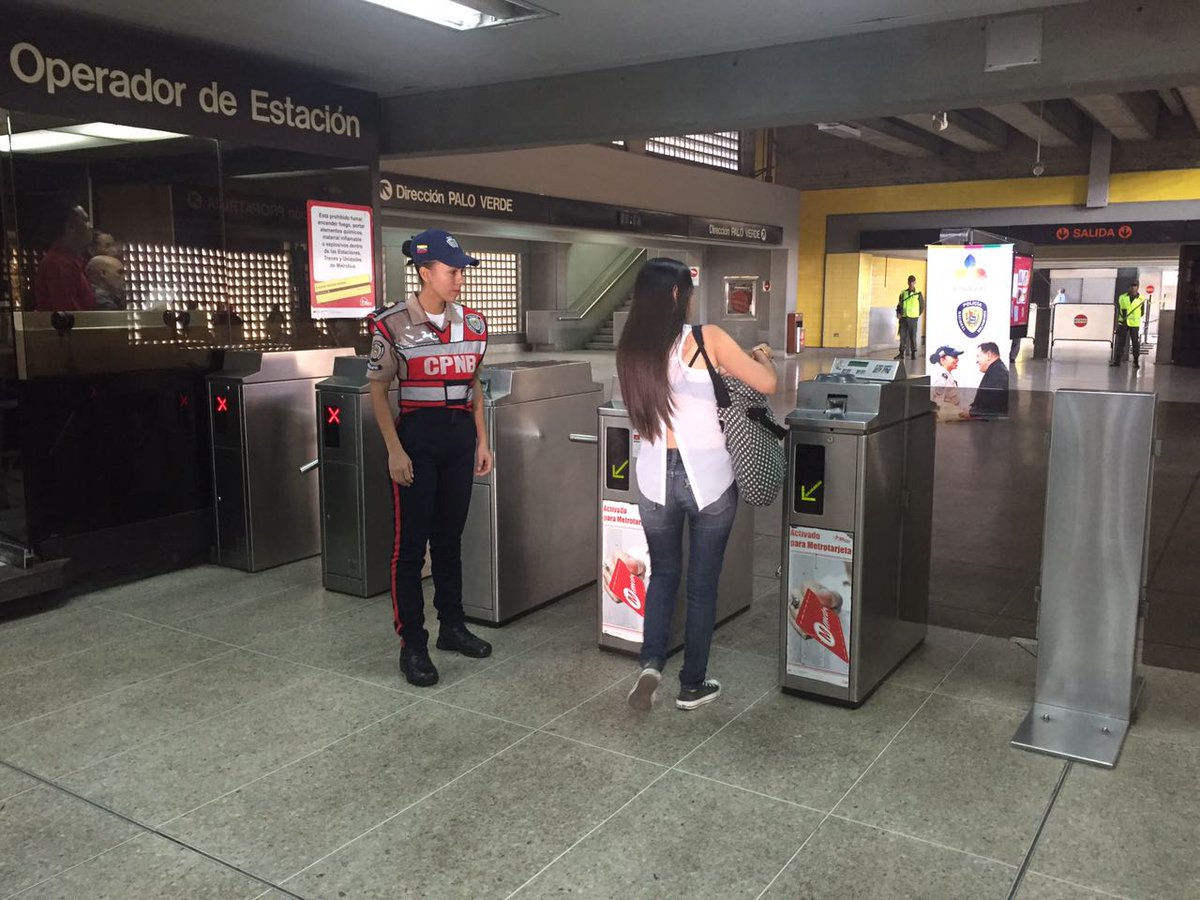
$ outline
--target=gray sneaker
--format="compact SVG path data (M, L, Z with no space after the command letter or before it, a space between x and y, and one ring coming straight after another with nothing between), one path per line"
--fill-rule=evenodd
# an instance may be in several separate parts
M656 668L648 666L641 670L635 683L628 695L627 699L630 706L638 710L647 711L651 709L659 685L661 681L661 672Z
M706 678L701 684L693 688L681 688L676 700L676 707L683 710L691 710L713 701L718 698L721 692L721 685L716 679Z

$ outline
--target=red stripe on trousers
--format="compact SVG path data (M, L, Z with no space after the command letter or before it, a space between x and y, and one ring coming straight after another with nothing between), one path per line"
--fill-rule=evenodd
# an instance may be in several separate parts
M401 635L403 624L400 614L398 602L397 579L397 570L400 551L401 531L401 510L399 494L399 486L396 482L392 481L394 508L394 524L395 528L394 543L391 565L391 591L392 597L395 629L397 634Z

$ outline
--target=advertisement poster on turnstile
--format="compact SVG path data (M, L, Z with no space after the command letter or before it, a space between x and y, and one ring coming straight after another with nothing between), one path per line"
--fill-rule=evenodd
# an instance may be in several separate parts
M789 527L788 601L785 614L788 621L787 640L787 673L843 687L849 687L851 632L854 601L852 587L854 546L852 533L795 525Z
M638 644L642 643L646 592L650 573L649 553L637 504L608 500L602 500L602 559L601 588L605 601L602 606L601 627L604 634Z
M1014 269L1013 244L991 245L930 245L927 249L927 345L932 399L938 407L938 420L942 422L966 420L984 373L980 353L981 346L994 347L999 357L990 363L1006 371L1003 360L1007 355L1012 314Z

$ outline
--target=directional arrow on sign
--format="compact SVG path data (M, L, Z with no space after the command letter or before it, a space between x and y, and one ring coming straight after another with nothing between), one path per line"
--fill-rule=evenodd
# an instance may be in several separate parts
M817 498L815 496L815 492L820 488L824 481L819 481L810 487L803 485L801 487L801 500L804 502L817 502Z
M626 477L624 473L628 467L630 461L627 459L619 466L612 466L612 477L615 479L623 479Z

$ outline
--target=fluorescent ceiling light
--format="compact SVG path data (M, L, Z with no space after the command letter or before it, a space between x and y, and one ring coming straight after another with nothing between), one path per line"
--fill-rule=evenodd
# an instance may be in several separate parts
M835 136L845 138L861 138L861 129L839 122L818 122L816 125L820 131Z
M80 149L108 145L110 141L84 135L55 130L36 130L17 134L0 136L0 153L44 153Z
M186 137L187 135L165 131L100 122L96 122L76 126L64 127L61 131L84 135L95 138L124 142L145 142L175 139Z
M461 31L505 25L548 16L553 14L527 3L510 0L468 0L464 3L453 0L364 0L370 3L442 26Z

